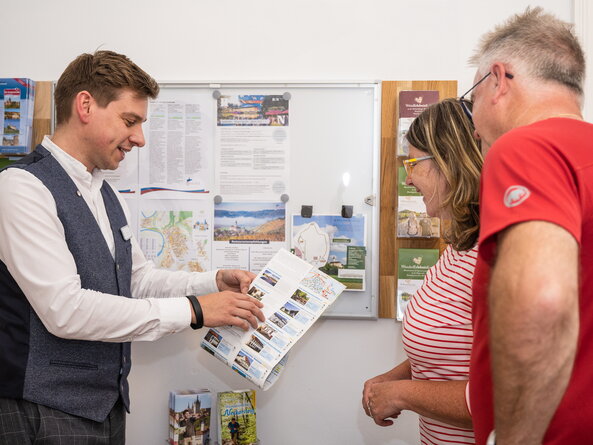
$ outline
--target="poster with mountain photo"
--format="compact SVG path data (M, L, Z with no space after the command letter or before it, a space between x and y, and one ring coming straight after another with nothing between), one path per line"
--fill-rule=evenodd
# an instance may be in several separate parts
M265 265L286 243L286 211L284 202L222 202L214 205L213 234L213 269L244 269L258 274Z

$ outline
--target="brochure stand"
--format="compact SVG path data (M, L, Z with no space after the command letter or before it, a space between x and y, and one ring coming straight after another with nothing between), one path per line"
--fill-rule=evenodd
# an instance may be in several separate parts
M424 248L431 249L438 248L442 252L446 246L442 239L436 238L398 239L396 235L397 223L397 193L398 169L403 166L402 162L404 158L396 156L398 115L399 106L398 102L400 91L411 90L432 90L439 91L439 99L455 97L457 93L457 81L382 81L381 145L380 218L379 242L381 246L379 264L379 306L378 317L383 318L396 318L397 275L398 259L397 253L399 248ZM441 221L441 233L444 228Z

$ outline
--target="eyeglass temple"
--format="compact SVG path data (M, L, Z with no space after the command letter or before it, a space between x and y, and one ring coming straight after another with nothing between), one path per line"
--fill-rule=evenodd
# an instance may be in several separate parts
M468 94L493 73L489 72L483 77L467 91L461 97L460 95L460 100L466 100L465 97ZM513 79L514 75L510 73L506 72L505 73L505 77L509 79Z

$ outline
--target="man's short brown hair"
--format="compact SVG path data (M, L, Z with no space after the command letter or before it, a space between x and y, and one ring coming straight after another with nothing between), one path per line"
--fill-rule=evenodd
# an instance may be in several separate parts
M76 95L81 91L88 91L101 107L105 107L112 101L117 99L122 89L129 89L136 93L139 98L156 98L160 88L155 80L124 55L102 49L92 54L84 53L71 62L59 78L55 91L56 117L57 125L65 123L70 119L72 111L72 103Z

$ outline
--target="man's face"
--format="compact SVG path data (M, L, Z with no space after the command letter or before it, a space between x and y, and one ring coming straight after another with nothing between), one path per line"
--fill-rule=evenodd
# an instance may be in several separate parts
M480 140L483 155L485 155L487 150L492 144L498 136L496 132L495 109L492 102L492 95L495 91L495 87L496 77L491 74L471 92L471 100L473 104L472 111L472 116L475 129L474 135ZM478 82L483 77L483 73L476 72L474 82Z
M93 100L94 107L91 120L84 134L89 150L85 164L90 172L94 168L115 170L126 155L135 146L142 147L145 143L142 127L142 123L146 120L148 102L147 98L138 98L135 93L125 88L116 100L112 101L105 108L101 107Z
M481 101L481 97L480 93L484 84L489 81L492 76L490 75L486 80L479 85L472 91L470 99L473 105L472 110L472 116L474 124L476 136L484 142L485 121L483 118L483 111L485 107L483 107L483 101ZM474 78L474 83L478 82L481 77L484 77L477 71Z

